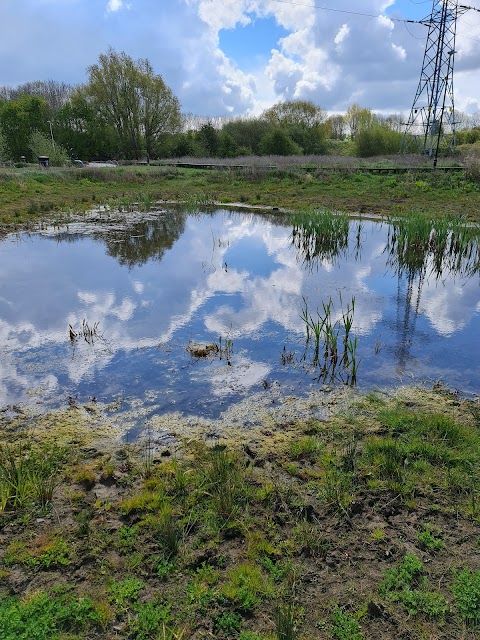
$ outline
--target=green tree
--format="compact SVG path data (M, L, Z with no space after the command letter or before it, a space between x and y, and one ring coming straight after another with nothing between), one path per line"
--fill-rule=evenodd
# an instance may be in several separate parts
M29 146L31 152L34 158L43 155L49 157L49 164L52 166L64 166L70 163L70 159L68 153L63 147L58 144L54 144L50 136L48 136L38 131L34 131L31 136Z
M215 157L218 155L220 142L219 135L217 131L209 121L201 127L197 134L197 138L200 154L210 157Z
M368 108L364 108L355 103L348 110L345 116L346 122L350 130L350 134L353 141L355 139L359 131L367 127L371 124L373 117L372 112Z
M219 135L219 155L224 158L232 158L237 156L238 152L238 146L235 140L232 135L227 132L222 131Z
M46 134L48 133L48 122L50 115L50 111L47 102L42 98L35 96L24 96L16 100L11 100L3 102L0 107L0 132L4 138L4 142L9 159L18 161L22 156L26 156L29 161L33 159L29 144L32 133L37 130Z
M72 96L69 102L62 107L57 113L54 120L55 138L64 148L68 150L71 157L89 160L94 158L111 159L117 157L121 150L121 143L118 133L114 127L106 121L98 112L95 106L88 98L83 90L79 89Z
M309 101L293 100L295 101L279 102L264 112L263 117L272 127L280 128L300 149L297 153L317 154L324 153L326 148L326 129L323 123L325 119L325 115L322 109Z
M228 134L234 139L239 151L242 155L260 154L260 142L265 135L273 128L266 120L257 118L244 118L232 121L226 124L222 129L222 134Z
M276 128L266 134L262 139L260 145L260 149L263 155L279 155L283 156L300 154L302 150L286 133L283 129Z
M85 94L91 100L106 123L116 128L121 140L125 156L139 158L143 148L151 155L154 145L158 138L165 134L174 132L179 129L181 120L179 102L164 82L161 76L155 74L151 65L147 59L134 60L123 52L117 54L111 47L106 54L101 54L98 63L88 68L89 80L85 88Z
M323 123L325 119L325 114L322 109L311 102L299 100L282 102L277 103L263 113L263 118L272 125L276 126L285 127L302 126L308 128L313 128Z
M347 125L346 121L345 116L339 114L335 114L326 119L326 125L328 128L328 137L331 139L340 140L344 140L346 136L346 131Z
M5 161L9 159L8 155L8 151L4 135L0 132L0 161Z
M403 134L397 131L393 131L388 125L373 120L369 126L364 126L358 131L354 142L355 154L360 157L368 157L377 155L398 153L400 151Z

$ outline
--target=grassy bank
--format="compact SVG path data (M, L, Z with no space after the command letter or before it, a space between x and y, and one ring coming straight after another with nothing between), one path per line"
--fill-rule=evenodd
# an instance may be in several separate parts
M3 639L158 638L238 638L242 640L450 638L475 638L480 630L480 405L440 390L430 392L405 389L390 399L382 395L355 396L343 411L324 421L268 425L254 438L208 446L201 439L158 449L152 437L137 446L106 444L109 432L102 432L92 408L75 407L49 417L45 429L19 415L1 417L3 439L0 460L0 533L2 541L0 563L0 627ZM104 440L96 444L91 425Z
M194 198L223 203L239 203L267 207L304 208L310 206L335 208L349 212L380 213L406 213L414 209L424 211L431 215L454 214L480 219L480 185L460 172L453 173L384 175L356 173L353 169L339 173L317 170L308 173L300 168L265 171L259 168L246 171L214 171L153 167L119 167L117 168L51 169L42 171L32 168L0 170L0 227L5 230L29 225L56 212L62 219L66 215L107 203L113 207L131 206L134 201L147 208L157 201L183 201Z

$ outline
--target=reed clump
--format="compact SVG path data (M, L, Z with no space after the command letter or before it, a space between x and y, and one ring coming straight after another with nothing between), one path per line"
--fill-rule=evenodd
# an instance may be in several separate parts
M340 296L341 313L339 318L334 318L334 306L331 296L327 302L322 302L322 310L316 309L316 316L309 311L307 300L303 297L303 306L300 316L304 323L306 331L306 341L304 359L312 351L311 363L320 370L318 379L324 383L338 380L353 386L357 384L357 377L360 361L357 355L358 341L357 335L352 335L355 309L355 299L354 295L344 311L341 296Z
M304 264L311 266L323 260L333 260L341 256L348 249L349 219L346 214L328 209L311 209L295 213L292 218L292 243L301 257Z

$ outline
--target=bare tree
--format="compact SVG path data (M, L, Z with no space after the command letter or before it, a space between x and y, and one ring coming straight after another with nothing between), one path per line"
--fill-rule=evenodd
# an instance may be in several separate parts
M74 90L74 86L52 80L38 81L28 82L14 87L4 86L0 87L0 98L7 100L15 100L23 96L36 96L44 98L48 104L52 112L55 113L68 102Z

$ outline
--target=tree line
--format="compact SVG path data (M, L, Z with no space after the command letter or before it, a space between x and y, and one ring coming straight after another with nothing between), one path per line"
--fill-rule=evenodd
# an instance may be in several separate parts
M363 156L396 153L400 150L403 126L401 114L381 116L357 104L352 105L345 114L330 115L312 102L297 100L277 103L257 117L207 118L181 113L179 101L147 59L134 60L126 54L109 49L87 70L88 80L83 86L73 86L52 81L35 81L13 88L0 86L0 160L33 162L40 155L48 155L52 165L66 164L73 159L150 159L170 157L215 157L230 158L252 155L318 155L330 153ZM460 142L471 143L480 140L480 116L457 115L466 131L459 131Z

